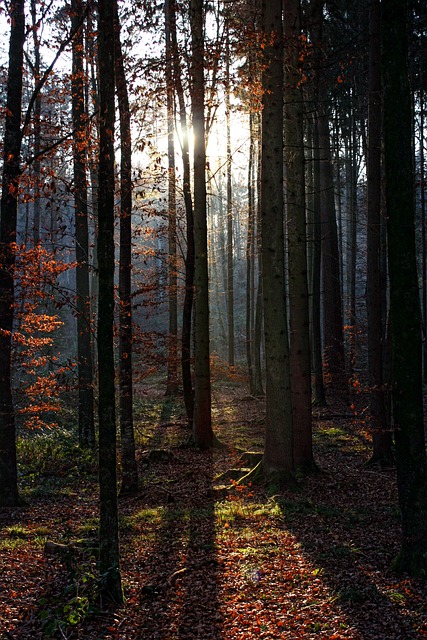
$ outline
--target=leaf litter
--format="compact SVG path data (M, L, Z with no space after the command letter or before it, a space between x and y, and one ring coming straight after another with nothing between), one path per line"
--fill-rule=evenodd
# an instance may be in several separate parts
M96 535L98 514L97 489L94 477L70 477L48 493L34 494L26 507L0 511L0 640L33 640L52 638L75 640L293 640L317 638L336 640L405 640L427 638L427 583L394 574L390 565L399 548L400 526L394 469L383 471L364 466L369 456L369 442L358 422L345 417L320 416L314 423L315 458L321 471L284 488L232 483L229 493L216 490L221 474L240 463L237 448L258 449L262 448L263 404L226 387L216 391L213 416L216 433L229 447L204 453L182 445L187 439L185 420L173 420L155 430L143 443L143 449L164 446L173 453L148 460L146 454L140 455L141 493L119 499L123 587L126 601L121 607L113 608L96 600L96 550L77 549L69 557L46 555L44 545L46 539L67 543Z

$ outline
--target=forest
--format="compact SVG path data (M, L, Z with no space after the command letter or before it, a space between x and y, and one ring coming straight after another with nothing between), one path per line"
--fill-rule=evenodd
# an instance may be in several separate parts
M264 639L405 640L427 638L427 470L425 418L427 394L427 297L426 128L427 8L422 0L163 0L0 0L0 132L1 164L0 253L0 640L243 640Z

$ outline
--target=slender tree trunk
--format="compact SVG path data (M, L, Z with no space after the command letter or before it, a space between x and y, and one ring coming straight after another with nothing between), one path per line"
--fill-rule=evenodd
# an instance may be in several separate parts
M254 252L255 210L253 177L254 173L254 157L255 153L254 130L254 115L251 111L249 115L250 131L250 143L248 167L248 219L246 253L246 296L245 300L246 304L245 310L246 314L246 354L249 382L249 392L254 395L254 369L253 362L254 338Z
M255 306L254 337L254 396L259 397L264 396L263 381L262 355L263 333L263 299L262 256L261 227L261 217L262 213L261 206L261 175L262 153L262 145L261 116L257 115L258 143L257 165L256 174L257 196L256 215L256 231L254 240L256 248L256 256L258 271Z
M138 490L138 474L135 453L135 442L133 418L133 390L132 347L133 343L131 279L132 267L132 165L131 120L128 95L120 36L120 26L118 12L117 0L114 1L114 11L115 80L118 100L120 123L120 148L121 152L120 177L120 247L119 270L119 297L120 301L119 316L119 336L120 340L119 357L119 388L122 477L121 493L132 493Z
M331 387L340 392L346 391L346 382L341 291L337 226L335 211L333 174L330 150L329 120L325 104L321 100L318 124L319 132L320 162L320 196L322 235L321 241L322 259L323 320L324 324L324 358Z
M266 477L278 480L286 478L294 469L292 426L292 412L285 282L283 199L283 53L282 0L267 1L262 3L264 36L266 44L264 52L262 134L261 199L262 212L261 219L263 288L266 361L266 434L263 464Z
M213 436L211 420L211 399L209 345L209 311L207 225L206 194L206 161L204 104L205 100L204 81L204 0L192 0L190 9L192 44L192 114L194 138L194 228L195 250L195 370L195 377L193 427L193 436L195 445L205 450L213 444Z
M293 445L294 464L296 468L309 469L314 467L312 446L311 397L311 387L308 290L307 263L307 244L305 194L305 161L304 154L303 101L300 66L301 52L300 29L300 14L301 8L299 0L284 0L285 27L284 32L286 44L285 55L285 145L286 179L285 186L288 236L290 314L290 356L292 385Z
M313 119L312 136L313 158L313 186L312 213L313 237L311 267L312 273L311 298L311 349L312 387L312 400L313 406L320 408L326 407L326 398L323 374L322 351L321 322L321 255L320 184L320 167L318 126L318 119L316 114Z
M115 389L114 380L114 346L113 337L114 315L114 111L114 0L100 0L99 5L98 40L98 52L100 84L99 200L98 205L99 230L98 247L99 281L98 326L99 404L99 474L100 496L99 562L101 577L101 592L104 598L120 604L123 599L121 584L118 522Z
M231 131L230 83L230 71L229 34L227 25L226 48L226 61L225 104L226 110L227 152L227 303L228 325L228 363L230 367L234 365L235 356L234 351L234 288L233 223L232 181Z
M41 202L40 185L40 172L41 166L39 157L41 142L41 95L39 91L34 106L33 124L34 136L34 146L33 151L35 159L33 165L32 170L34 177L35 190L33 204L33 240L35 247L40 241L40 206ZM40 43L37 25L37 9L36 0L31 0L32 32L33 36L34 56L33 74L35 87L38 86L40 79Z
M19 505L17 475L15 414L12 393L11 366L13 321L14 317L14 280L18 199L18 183L20 172L22 88L23 51L25 36L24 0L15 0L11 5L11 25L9 49L9 59L7 89L7 103L4 134L2 187L0 229L0 507Z
M388 245L388 257L390 280L390 305L392 340L392 387L399 502L402 516L402 548L396 563L397 569L411 574L425 577L427 570L427 466L423 420L421 319L416 258L415 235L415 210L411 123L412 119L408 67L408 2L400 0L382 0L382 66L384 86L384 150L385 160Z
M193 424L194 398L191 365L191 351L192 317L194 293L194 275L195 261L193 205L191 191L190 164L188 126L184 93L181 78L181 71L179 61L176 28L176 7L175 0L169 0L169 21L172 46L173 64L174 86L178 97L180 124L182 137L183 180L183 191L186 215L186 240L185 277L185 290L183 306L181 350L181 360L184 401L189 425Z
M93 383L93 366L92 355L89 268L89 258L87 184L87 126L85 104L83 53L83 0L72 0L72 28L76 31L72 44L72 95L73 143L75 229L76 262L77 334L79 413L79 446L94 448L95 442Z
M368 364L370 399L370 415L372 435L372 453L371 462L389 464L392 460L392 439L386 414L384 380L383 345L385 341L383 307L381 303L382 291L381 228L381 141L381 49L381 8L379 0L372 0L370 7L369 98L368 129L367 186L367 289L366 293L368 345Z
M173 67L170 21L170 0L165 0L165 17L166 65L165 70L166 82L168 145L168 278L169 326L168 349L168 363L166 395L175 395L178 391L178 377L177 373L178 357L178 319L177 312L178 308L177 289L177 243L176 232L177 228L176 211L176 183L174 134L175 136L174 115L174 100Z

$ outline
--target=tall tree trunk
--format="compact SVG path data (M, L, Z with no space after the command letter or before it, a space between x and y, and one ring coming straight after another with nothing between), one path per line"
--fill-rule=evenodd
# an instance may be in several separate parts
M232 177L231 133L230 79L230 62L229 39L229 28L227 24L226 47L226 71L225 94L226 122L226 132L227 142L226 146L227 162L227 305L228 327L228 363L230 367L234 365L235 356L234 351L234 282L233 227Z
M132 157L131 134L131 118L120 36L120 26L118 12L117 0L114 0L114 16L115 80L118 100L120 123L120 147L121 153L120 176L120 246L119 269L119 297L120 301L119 316L119 336L120 340L119 357L119 388L122 477L121 493L132 493L138 490L138 474L135 453L135 442L133 416L133 388L132 347L133 341L131 275L132 271Z
M307 244L305 194L305 169L303 115L303 100L300 64L301 55L300 0L284 0L285 27L284 32L286 44L285 55L285 116L284 120L286 176L285 188L288 238L290 318L290 357L292 388L293 442L294 465L298 468L311 469L314 465L312 446L310 339L307 269Z
M382 221L381 216L381 138L381 34L380 30L381 20L381 11L380 0L371 0L369 23L370 39L369 64L369 98L368 131L367 184L367 288L366 295L367 311L368 363L370 402L370 414L372 437L372 453L371 462L389 464L392 460L392 439L386 413L384 381L383 346L385 340L385 319L383 316L382 287L381 232Z
M175 136L174 115L174 100L173 67L171 33L170 25L171 19L170 15L171 11L170 0L165 0L165 39L166 65L165 70L166 84L167 112L168 147L168 301L169 327L166 395L176 395L178 388L178 378L177 374L178 356L178 322L177 311L178 307L177 290L177 242L176 233L177 229L176 208L176 183L174 134Z
M99 274L98 329L99 403L99 476L100 494L99 565L102 578L101 591L104 598L120 603L123 599L121 584L118 521L115 394L114 375L114 346L113 337L114 313L114 109L114 0L99 0L98 45L100 104L99 186L98 216L99 220L98 254Z
M263 296L262 259L261 224L262 207L261 200L261 176L262 154L262 132L261 115L257 114L257 124L258 136L257 134L258 147L256 176L257 194L256 219L256 230L254 242L256 247L256 256L258 271L255 306L254 335L254 396L259 397L264 396L263 381L262 355L263 335Z
M254 184L253 180L254 172L255 145L254 136L254 115L252 111L249 113L250 143L248 165L248 213L246 253L246 294L245 298L246 330L246 354L249 382L249 392L254 395L254 366L253 362L254 344L254 288L255 246L254 242L255 234L255 211Z
M326 398L323 374L321 324L321 222L320 217L321 213L320 198L320 157L317 114L314 114L312 130L313 166L312 209L311 216L313 228L311 262L310 266L312 275L311 280L311 306L310 310L311 316L311 358L312 380L312 400L313 406L321 408L326 407Z
M408 73L408 2L400 0L382 0L382 66L384 86L384 142L388 243L388 257L390 280L390 305L392 340L392 389L399 502L402 516L402 547L396 562L396 568L412 575L425 576L427 571L427 466L423 420L421 318L416 259L415 234L415 208L411 126L412 120L410 91Z
M265 38L263 82L261 196L262 213L261 218L263 291L266 361L266 434L263 464L266 477L277 480L285 479L293 470L292 412L285 282L283 199L283 51L282 0L267 1L262 3L264 39Z
M74 192L76 262L77 336L79 427L79 446L94 448L95 442L93 383L93 363L92 359L89 266L88 216L87 189L87 123L85 105L83 54L83 0L72 0L72 28L75 32L72 44L72 99L73 141Z
M329 120L325 103L321 101L318 124L319 132L320 166L320 195L322 235L321 241L322 261L322 274L324 341L323 346L325 363L330 384L335 391L346 392L346 382L344 348L342 306L339 261L338 239L334 197L333 171L330 148ZM324 95L322 100L326 100Z
M33 152L35 158L32 169L34 177L35 190L33 204L33 240L35 247L40 241L40 211L41 207L40 180L40 172L41 166L40 162L41 132L41 95L39 91L37 95L34 106L33 126L34 134L34 145ZM40 43L37 22L37 7L36 0L31 0L31 6L32 28L34 52L34 60L33 71L35 88L38 86L40 79Z
M9 59L7 89L7 99L4 136L2 189L0 227L0 506L14 506L19 504L17 476L15 416L12 393L11 366L13 321L14 319L14 280L18 199L18 183L20 172L21 132L22 77L25 30L24 0L15 0L11 5L10 11L11 25L9 49Z
M192 114L194 138L194 229L195 251L195 362L194 370L195 374L193 428L193 438L196 445L202 449L209 448L213 442L213 436L211 420L211 399L209 345L208 253L207 242L206 171L205 128L204 105L205 100L204 69L204 0L192 0L190 11L191 20L192 54L191 68L192 76Z
M176 0L169 0L169 19L173 61L174 87L178 96L180 124L182 139L183 183L183 191L186 215L186 247L185 270L185 290L183 306L181 347L181 357L183 392L188 421L191 427L193 422L194 400L191 365L191 343L194 290L195 251L194 240L194 224L193 205L191 191L190 162L188 127L184 92L182 84L177 41L176 24Z

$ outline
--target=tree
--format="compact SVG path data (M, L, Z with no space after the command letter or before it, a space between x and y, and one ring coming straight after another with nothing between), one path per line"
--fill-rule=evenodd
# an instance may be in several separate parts
M262 274L263 286L266 376L266 434L263 466L266 477L279 480L287 477L293 469L292 408L285 284L283 198L283 45L282 0L262 3L264 50L262 132L261 199Z
M382 140L381 129L381 36L380 29L381 8L379 0L372 0L370 6L369 30L370 34L369 69L368 153L367 164L367 282L366 298L367 306L368 364L370 403L370 413L373 449L371 461L388 464L392 461L392 439L386 415L383 352L383 345L385 338L382 293L381 226L382 226L381 203L382 178L381 173L381 144Z
M423 418L421 320L416 259L414 215L415 211L411 119L411 97L408 74L408 2L399 0L382 0L382 66L384 93L384 145L386 188L388 259L390 283L390 312L392 339L392 397L399 501L402 518L402 547L395 566L399 569L414 575L427 575L427 466Z
M114 315L114 113L114 0L99 0L98 40L100 121L99 156L99 195L98 212L99 226L98 249L99 280L98 319L99 411L99 478L100 494L99 563L101 575L101 592L105 598L118 603L123 599L121 584L118 524L115 393L114 376L114 346L113 337Z
M193 428L193 438L196 445L202 449L209 448L213 442L213 434L211 420L211 400L209 348L209 303L206 193L205 114L204 116L205 98L204 67L204 0L192 0L190 9L192 46L191 71L192 75L192 91L191 96L194 139L194 229L195 251L195 276L194 280L195 290L195 359L194 372L195 378Z
M164 5L165 17L165 38L166 44L165 51L166 55L165 72L166 86L168 145L168 275L169 281L168 285L169 317L168 360L167 362L168 368L166 395L173 395L177 393L178 385L177 367L178 363L178 319L177 310L178 306L177 291L177 235L176 186L175 153L174 135L175 137L174 106L173 63L173 51L171 35L171 13L170 0L166 0Z
M81 446L94 448L95 442L93 383L93 368L91 334L90 294L89 273L88 207L87 180L87 119L85 105L85 86L83 59L83 0L73 0L71 8L72 29L75 33L72 43L72 75L71 79L72 101L73 146L75 226L76 268L77 346L78 382L79 441Z
M7 98L3 153L3 167L0 230L0 506L14 506L19 504L17 476L15 414L12 393L11 366L13 321L14 317L14 276L16 249L16 238L19 186L21 143L22 138L21 127L23 50L25 38L25 29L24 0L15 0L11 5L10 13L11 23L7 88Z
M301 38L300 13L301 9L299 0L284 0L285 27L284 32L286 44L285 53L285 117L284 121L286 174L285 188L286 200L286 215L288 234L290 320L290 360L292 384L293 445L294 467L309 469L313 468L311 409L311 388L308 283L306 217L305 194L305 175L303 105L301 62L304 58L303 45Z
M119 380L121 451L122 475L121 493L134 493L138 487L138 475L135 454L135 443L133 417L133 392L132 347L133 340L131 274L132 270L132 156L131 117L120 35L120 25L118 13L117 0L114 1L115 80L118 99L120 124L120 148L121 152L120 169L120 246L119 269L119 336L120 340L119 357Z
M184 399L189 425L193 424L194 399L191 363L191 336L194 290L195 249L194 244L194 220L193 203L191 191L190 162L188 125L184 92L182 83L177 40L176 17L176 4L174 0L169 0L167 5L169 26L172 46L174 87L178 98L180 126L182 138L183 186L183 192L186 216L186 246L185 269L185 287L182 317L181 360L183 391Z
M231 115L230 92L230 48L229 27L227 22L226 31L226 47L225 94L226 116L226 137L227 173L226 177L227 183L227 286L227 315L228 337L228 363L231 368L235 363L234 328L234 270L233 239L233 212L232 189L232 165L231 142Z

